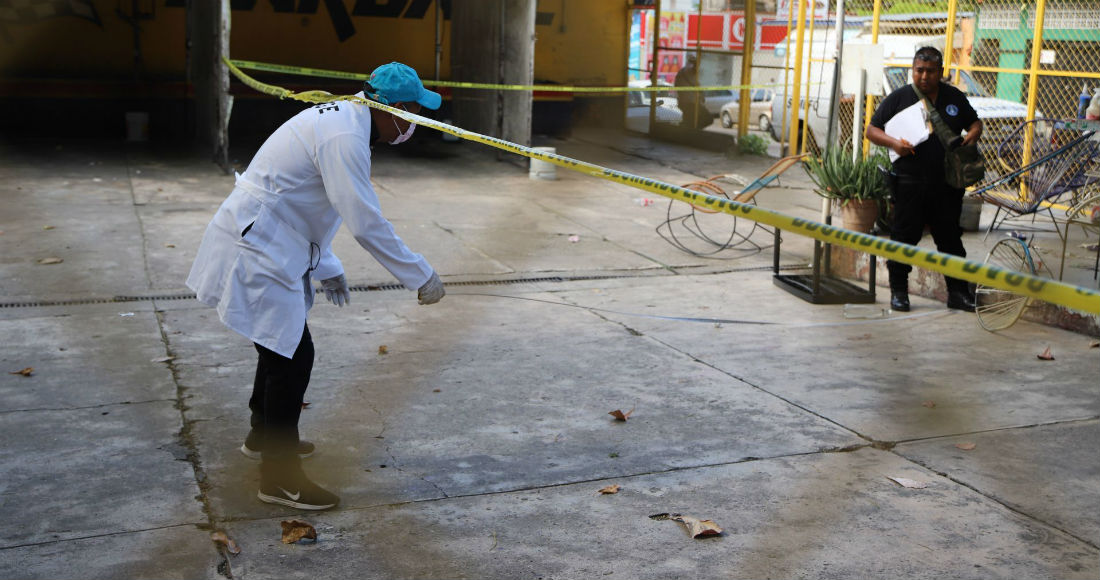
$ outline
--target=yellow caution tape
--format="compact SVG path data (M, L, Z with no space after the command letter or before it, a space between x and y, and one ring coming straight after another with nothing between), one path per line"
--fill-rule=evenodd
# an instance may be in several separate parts
M707 86L687 86L679 87L665 86L619 87L568 86L560 85L515 85L446 81L423 79L422 83L426 86L473 89L518 90L549 92L595 93L623 93L633 91L673 91L693 92L713 90L735 90L783 86L778 84ZM369 80L368 74L293 66L232 59L227 61L240 69L246 69L297 75L363 81Z
M233 74L251 88L269 95L312 103L323 103L335 101L352 101L385 111L408 121L471 141L546 162L595 177L641 189L695 206L744 218L839 246L847 247L953 277L1008 291L1092 314L1100 314L1100 292L955 256L776 212L758 206L709 195L656 180L634 175L465 130L354 95L333 95L324 91L293 92L283 88L262 83L248 76L227 59L223 58Z

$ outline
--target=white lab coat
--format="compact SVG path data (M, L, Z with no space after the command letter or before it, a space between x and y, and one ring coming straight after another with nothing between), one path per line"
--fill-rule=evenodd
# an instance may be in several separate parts
M187 282L200 301L217 309L221 321L229 328L284 357L292 357L301 337L314 293L309 279L322 280L343 274L342 265L330 245L343 220L359 243L409 290L420 288L434 272L424 257L411 251L395 233L393 227L383 216L370 180L370 112L367 106L346 101L313 106L296 115L274 132L257 152L245 173L237 176L235 188L216 213L205 233Z

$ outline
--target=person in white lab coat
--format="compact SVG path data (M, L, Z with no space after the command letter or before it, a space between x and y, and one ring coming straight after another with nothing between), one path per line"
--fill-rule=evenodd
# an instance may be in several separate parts
M396 145L410 138L416 125L363 103L343 101L311 106L284 123L264 142L208 226L186 283L201 302L216 308L222 323L254 342L259 358L250 404L252 428L240 450L248 457L261 460L261 478L259 500L314 511L336 506L339 497L310 481L302 469L300 459L313 453L314 444L299 439L298 421L313 362L313 345L306 320L315 293L310 279L319 281L328 299L341 308L351 298L341 262L332 251L332 241L341 223L345 223L358 243L408 289L417 289L420 304L436 304L445 294L443 283L426 260L406 246L383 215L370 181L371 147L380 142ZM359 95L412 113L440 107L441 95L424 88L414 69L396 62L377 67Z

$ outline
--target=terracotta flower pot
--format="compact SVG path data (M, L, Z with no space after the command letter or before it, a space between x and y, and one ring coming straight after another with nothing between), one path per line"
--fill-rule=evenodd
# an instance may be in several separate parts
M844 228L855 231L865 233L870 233L878 216L879 207L875 200L850 200L840 206Z

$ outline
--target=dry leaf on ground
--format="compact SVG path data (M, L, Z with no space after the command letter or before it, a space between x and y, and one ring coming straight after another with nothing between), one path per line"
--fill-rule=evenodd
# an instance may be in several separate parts
M697 538L721 535L723 530L711 520L707 519L701 519L691 516L687 516L680 514L675 514L663 513L649 516L652 519L661 520L668 519L682 523L686 526L692 538Z
M935 408L937 404L933 401L929 400L922 402L922 406L929 408Z
M43 230L50 230L55 229L55 226L51 225L45 225L44 227L43 225Z
M617 494L622 487L616 484L612 484L598 490L598 493L606 495L611 494Z
M235 541L228 537L226 533L221 531L211 533L211 539L218 545L225 548L230 554L235 555L239 554L241 551L240 547L235 542Z
M380 345L378 348L378 354L380 355L384 355L388 354L388 346L386 345Z
M309 408L310 404L310 402L303 402L301 405L301 409L304 409L302 410Z
M904 487L914 489L922 489L928 487L928 483L902 477L894 477L888 476L889 479Z
M976 448L976 444L971 442L965 442L967 443L961 443L955 444L956 448L967 451L972 450Z
M1089 345L1090 348L1100 348L1100 341L1091 341Z
M1049 345L1041 354L1037 355L1038 359L1042 360L1051 361L1056 360L1052 353Z
M634 411L634 407L632 407L630 411L624 412L618 409L607 413L612 416L619 421L626 421Z
M38 260L38 264L45 265L58 264L63 262L63 259L56 257L49 257Z
M21 375L27 377L32 376L34 371L34 367L27 367L18 371L12 371L8 373L10 374L17 375Z
M168 362L173 360L177 357L171 356L166 356L164 357L160 357L152 359L151 358L151 362L157 363Z
M282 542L286 544L291 544L303 539L311 539L317 541L317 536L316 531L313 526L306 522L299 520L285 520L281 522L282 530Z

